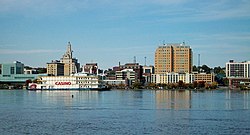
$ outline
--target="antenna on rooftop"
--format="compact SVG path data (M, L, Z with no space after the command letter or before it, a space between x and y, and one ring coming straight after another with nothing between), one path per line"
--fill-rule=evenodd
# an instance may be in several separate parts
M198 54L198 67L200 67L200 54Z
M143 57L145 58L145 67L146 65L146 61L147 57Z
M134 56L134 63L136 63L136 56Z

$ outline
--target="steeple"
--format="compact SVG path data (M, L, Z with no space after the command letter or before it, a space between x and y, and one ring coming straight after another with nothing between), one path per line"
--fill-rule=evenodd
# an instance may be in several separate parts
M71 44L72 43L68 42L68 45L66 53L63 55L63 58L72 58L72 52L73 52L71 48Z

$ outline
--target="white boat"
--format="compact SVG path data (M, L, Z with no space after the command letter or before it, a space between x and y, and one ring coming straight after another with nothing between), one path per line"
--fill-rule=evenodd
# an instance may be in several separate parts
M86 74L82 74L82 73L80 74L74 74L70 76L43 76L38 79L37 83L30 83L27 89L30 90L110 90L110 88L105 85L101 82L99 81L97 76Z

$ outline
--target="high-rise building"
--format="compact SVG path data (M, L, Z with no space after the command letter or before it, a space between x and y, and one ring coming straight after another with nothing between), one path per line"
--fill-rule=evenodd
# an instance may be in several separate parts
M175 44L177 43L172 44L172 43L170 44L165 44L161 46L158 47L155 52L155 74L162 74L174 72L177 73L191 73L192 71L192 48L191 50L190 46L186 46L185 43Z
M250 61L242 62L235 62L232 60L230 60L230 61L226 63L226 76L229 81L229 88L239 87L241 83L248 82L250 82Z
M75 58L73 58L72 52L73 52L71 48L71 44L69 41L68 44L67 50L66 52L60 60L60 63L64 63L64 75L66 76L71 74L78 73L80 69L80 64L79 64L77 59Z
M238 77L245 78L250 78L250 61L244 62L235 62L232 60L230 60L230 61L226 63L226 77L231 77L240 78Z
M73 58L72 52L73 52L71 48L71 44L72 43L68 42L68 46L66 52L60 60L61 61L57 60L50 62L52 63L47 63L47 74L49 75L58 76L62 75L67 76L80 72L80 64L76 58Z
M62 63L59 62L61 61L52 61L51 63L47 63L47 73L48 75L57 76L63 76L64 74L64 64Z

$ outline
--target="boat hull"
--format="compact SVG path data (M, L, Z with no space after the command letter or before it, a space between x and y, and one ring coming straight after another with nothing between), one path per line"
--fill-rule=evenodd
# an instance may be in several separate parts
M109 91L112 89L108 88L69 88L65 89L59 88L61 89L28 89L26 90L33 91L38 91L36 90L41 91L59 91L57 90L66 91Z

